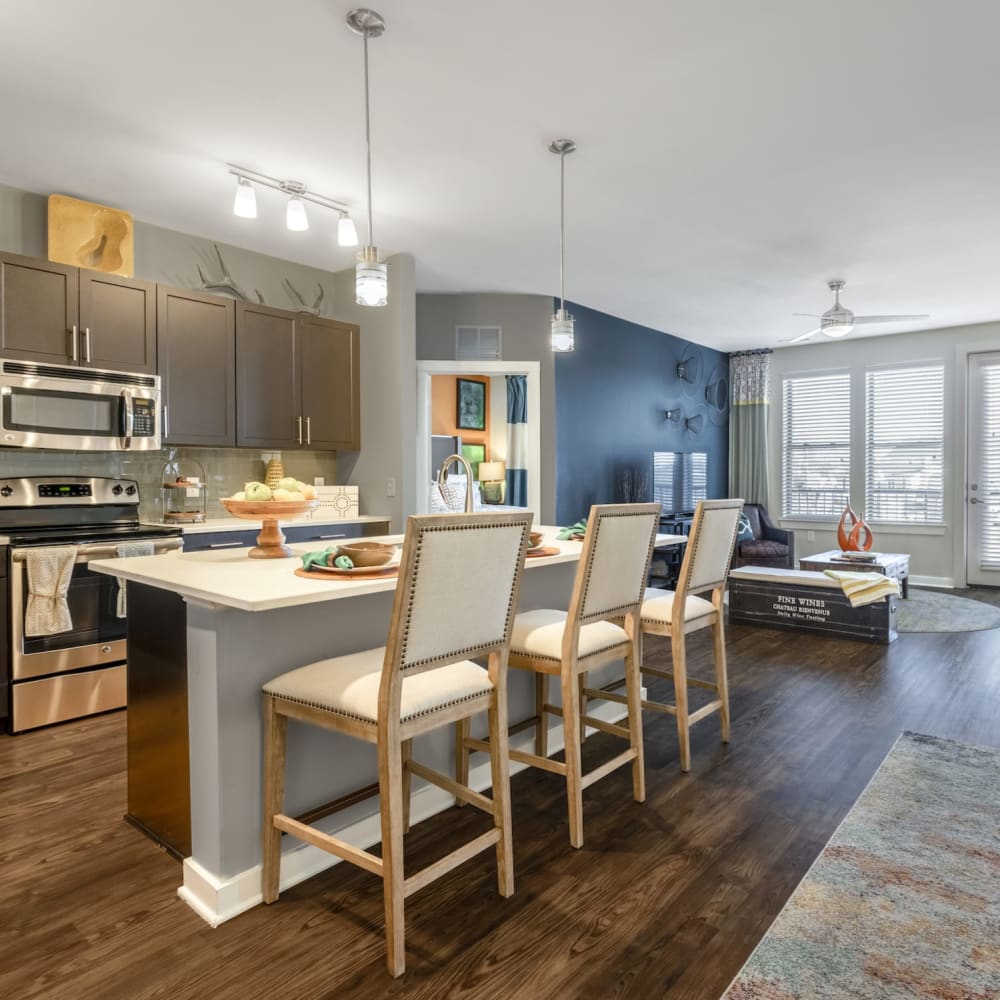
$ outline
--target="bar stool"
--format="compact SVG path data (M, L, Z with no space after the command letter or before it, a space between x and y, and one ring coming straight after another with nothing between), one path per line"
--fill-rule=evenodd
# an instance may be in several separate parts
M484 850L496 846L499 895L509 897L514 891L510 810L506 678L508 652L532 515L528 513L412 516L408 518L387 646L316 662L283 674L264 685L263 703L265 732L263 853L263 898L269 904L278 898L282 832L288 833L383 878L388 970L395 977L405 972L403 899ZM383 856L364 851L283 813L286 731L289 717L377 744ZM416 775L492 815L493 828L422 870L404 878L403 835L408 825L410 776ZM412 738L482 711L489 712L492 800L412 760ZM472 662L471 657L488 657L488 670Z
M578 849L583 843L582 790L622 766L631 763L634 801L645 801L645 787L640 700L638 615L647 576L660 513L659 504L594 505L591 509L568 611L541 609L518 614L514 622L509 666L536 672L535 707L536 754L510 749L511 759L566 777L570 844ZM614 725L584 715L580 696L582 677L588 672L624 658L629 725ZM585 724L629 741L629 749L583 775L581 758L581 728ZM470 738L468 719L456 726L456 766L458 783L468 785L469 751L489 751L489 742ZM547 757L547 714L562 716L565 735L565 763L554 761ZM562 708L547 703L548 681L553 675L561 678ZM609 618L624 618L624 627L612 623Z
M680 754L680 768L684 772L690 771L690 726L711 714L719 712L723 744L730 740L729 696L724 631L724 593L737 535L742 499L701 500L697 505L675 591L649 588L645 590L640 619L641 635L663 636L670 640L672 671L650 667L640 660L640 674L674 681L675 701L674 705L643 699L641 708L676 716ZM687 676L686 639L689 634L706 628L712 628L715 670L715 683ZM692 713L688 707L688 685L711 690L716 697ZM625 680L619 680L600 691L586 690L586 696L601 696L624 704L628 696L612 693L612 689L623 686ZM695 595L711 591L709 599Z

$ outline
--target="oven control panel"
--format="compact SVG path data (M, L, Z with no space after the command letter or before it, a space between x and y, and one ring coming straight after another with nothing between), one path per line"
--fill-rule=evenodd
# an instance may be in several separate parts
M42 498L58 497L73 498L94 496L91 484L73 483L47 483L38 485L38 496Z
M155 400L148 398L132 398L132 405L133 423L132 428L134 437L152 437L156 435L155 418Z

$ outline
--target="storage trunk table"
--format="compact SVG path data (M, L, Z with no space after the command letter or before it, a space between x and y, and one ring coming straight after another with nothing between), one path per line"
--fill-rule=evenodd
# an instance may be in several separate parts
M900 585L901 595L904 599L908 597L909 554L891 553L870 553L876 557L870 561L846 558L841 550L832 550L799 559L800 570L821 571L832 569L859 572L876 571L896 581Z

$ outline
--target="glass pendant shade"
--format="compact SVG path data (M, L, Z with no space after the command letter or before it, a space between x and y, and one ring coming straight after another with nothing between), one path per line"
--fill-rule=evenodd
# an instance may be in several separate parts
M360 306L379 307L387 305L388 295L387 264L379 261L376 247L367 246L360 255L356 266L356 301Z
M309 225L304 201L300 197L292 195L288 201L286 211L286 227L292 231L303 231L308 230Z
M253 219L257 217L257 209L255 193L253 186L246 178L239 177L237 181L237 186L234 201L233 212L236 217Z
M567 310L560 308L551 319L551 350L555 353L566 353L574 351L575 346L574 333L574 319Z
M338 246L347 247L357 246L359 241L357 231L353 219L348 215L341 215L338 222Z
M822 330L823 334L836 339L846 336L852 332L855 324L853 323L833 323L823 326Z

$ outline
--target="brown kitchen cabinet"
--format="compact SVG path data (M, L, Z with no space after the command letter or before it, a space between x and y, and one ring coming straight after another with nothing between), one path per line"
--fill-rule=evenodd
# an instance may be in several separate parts
M0 256L0 349L5 357L45 363L73 363L79 359L79 269L3 252Z
M155 288L154 284L12 254L0 254L0 351L7 357L40 362L153 374L156 370L156 331Z
M233 447L236 443L236 347L235 300L158 284L156 317L157 331L157 368L161 378L162 414L161 418L162 440L165 445L190 445L212 447Z
M306 446L323 450L360 450L360 338L358 326L332 320L301 316L298 325L301 380L301 404L305 427Z
M237 445L286 449L355 450L360 448L360 389L359 328L350 324L241 302L236 307L237 355Z

